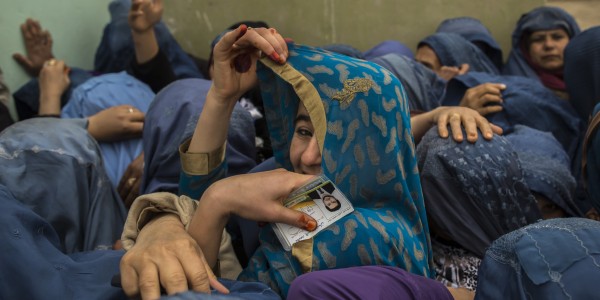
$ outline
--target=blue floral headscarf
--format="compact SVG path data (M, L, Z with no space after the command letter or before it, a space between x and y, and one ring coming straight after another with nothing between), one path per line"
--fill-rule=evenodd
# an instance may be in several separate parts
M294 122L299 104L305 105L311 119L322 155L322 172L332 180L354 205L355 211L327 228L311 239L295 244L291 252L285 252L270 228L266 228L260 233L261 245L240 277L241 280L256 280L267 283L285 296L292 280L304 272L364 265L388 265L397 266L417 274L429 276L431 257L428 228L418 172L406 98L402 84L389 71L375 64L305 46L290 45L290 54L287 65L280 65L262 58L258 72L276 159L279 165L291 171L289 150L294 130Z
M465 63L470 66L469 71L478 72L482 72L494 74L499 74L499 71L489 58L476 46L457 33L440 32L429 36L419 42L418 47L426 45L433 49L437 56L442 66L453 66L458 67Z

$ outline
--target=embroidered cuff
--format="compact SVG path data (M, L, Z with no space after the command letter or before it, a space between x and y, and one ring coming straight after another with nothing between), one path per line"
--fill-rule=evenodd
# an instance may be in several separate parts
M220 165L224 161L225 155L226 143L214 151L207 153L193 153L187 152L191 141L191 138L180 145L179 150L182 170L187 174L192 175L206 175Z

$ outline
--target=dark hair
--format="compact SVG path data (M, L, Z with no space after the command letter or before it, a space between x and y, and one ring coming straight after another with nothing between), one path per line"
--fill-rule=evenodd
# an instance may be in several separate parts
M322 200L323 200L323 203L327 197L332 198L336 201L338 205L336 207L332 208L328 207L324 202L324 205L325 207L328 211L333 212L339 210L341 206L341 202L336 198L332 195L325 195Z

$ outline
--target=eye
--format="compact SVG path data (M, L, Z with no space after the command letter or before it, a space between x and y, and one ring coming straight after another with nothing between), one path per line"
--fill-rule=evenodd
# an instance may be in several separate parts
M556 41L561 40L567 37L565 34L561 33L556 33L552 34L552 39Z
M309 137L309 138L313 136L313 132L303 127L297 127L295 131L296 135L300 136L301 137Z

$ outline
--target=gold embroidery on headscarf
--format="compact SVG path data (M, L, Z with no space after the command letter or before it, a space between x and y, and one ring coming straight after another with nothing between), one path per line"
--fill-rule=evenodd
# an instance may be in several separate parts
M368 218L369 223L372 227L373 228L379 232L379 234L383 239L386 244L389 243L389 234L388 234L384 225L377 221L371 218Z
M354 147L354 157L360 169L361 168L364 166L364 158L365 160L363 149L362 151L361 145L357 143Z
M329 269L335 268L337 265L336 256L331 253L327 247L327 243L323 242L319 242L317 245L317 250L320 253L324 263L326 264Z
M390 138L388 143L385 148L385 153L387 154L394 150L397 145L397 133L395 127L390 130Z
M397 232L399 240L398 241L398 247L400 248L404 247L404 236L402 230L399 228L397 228Z
M403 252L404 261L406 265L406 270L410 272L414 271L413 270L413 264L411 258L411 257L406 249L406 247Z
M411 155L414 156L416 155L414 142L412 134L407 128L405 131L404 138L407 142L411 151ZM413 166L412 173L417 175L419 174L418 165L415 163Z
M333 173L336 170L337 166L337 162L332 158L330 150L324 150L323 154L323 158L325 162L325 165L329 173Z
M358 180L356 174L354 174L350 176L350 181L349 179L350 185L350 193L352 198L355 198L357 193L357 184Z
M355 213L357 221L360 222L361 225L366 228L367 226L368 228L368 225L366 219L365 220L364 215L357 213L356 215Z
M390 85L388 84L392 83L392 77L393 79L391 72L390 72L386 69L381 68L383 69L381 70L384 75L384 81L383 79L384 85Z
M361 92L366 92L370 90L375 84L372 79L360 78L352 79L345 80L343 84L344 86L342 90L335 94L331 99L339 101L342 103L349 103L355 98L355 94Z
M384 173L383 173L381 169L378 169L376 175L376 179L378 184L382 185L386 184L390 181L396 177L396 173L394 169L392 169Z
M416 245L417 244L414 244L413 249L413 254L418 261L420 261L424 259L424 255L423 251L418 249Z
M344 228L346 232L342 241L341 248L342 251L346 251L356 237L356 229L358 226L355 220L350 219L344 223Z
M361 113L362 120L365 127L369 127L370 122L369 115L369 111L367 103L366 104L365 100L362 99L358 101L358 106Z
M313 74L317 74L322 73L329 75L333 75L334 73L334 71L330 68L327 67L323 65L316 65L318 66L310 67L306 68L307 71Z
M369 244L375 260L375 264L379 265L384 264L384 263L380 254L380 249L379 251L378 243L375 242L374 238L370 237L372 238L369 238Z
M348 76L350 73L348 70L347 65L343 64L339 64L335 67L339 74L339 82L344 82L346 79L347 81Z
M382 136L385 137L387 137L387 124L383 116L378 115L374 112L372 112L371 116L372 122L380 131Z
M302 273L306 273L312 271L313 253L313 247L314 239L310 237L309 239L303 240L295 243L292 247L292 256L297 259L301 267Z
M369 253L367 250L365 245L361 244L357 246L357 255L359 256L361 263L361 265L372 265L372 261Z
M312 56L306 56L305 58L309 60L314 61L316 62L321 61L323 60L323 56L320 54L316 54Z
M338 184L338 185L342 183L342 182L349 173L351 171L351 167L350 165L346 165L341 172L338 173L335 177L335 183Z
M397 162L399 170L400 168L402 179L406 179L406 174L404 166L404 158L403 153L399 151L396 156L397 158Z
M388 101L384 98L382 100L382 105L385 111L388 112L392 111L397 105L397 100L393 98Z
M329 133L336 136L339 141L343 136L344 133L343 132L342 121L338 120L333 122L328 122L327 129L328 133Z
M342 146L342 153L345 153L347 149L355 138L357 129L358 129L360 125L359 121L355 119L356 120L351 121L347 129L347 135L343 145Z
M404 96L403 92L404 91L400 89L400 86L396 86L395 89L396 94L401 105L401 110L405 112L409 112L408 101L407 102Z
M396 113L396 119L397 131L398 137L403 137L404 125L401 113L398 110Z
M380 158L375 148L375 145L373 141L370 137L366 137L365 142L366 140L367 149L367 153L372 165L374 166L378 166L380 162Z

